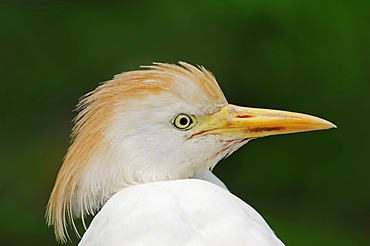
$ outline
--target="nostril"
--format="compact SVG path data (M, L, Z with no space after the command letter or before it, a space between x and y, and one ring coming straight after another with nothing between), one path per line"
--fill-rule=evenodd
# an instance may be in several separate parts
M250 118L254 116L249 115L238 115L235 117L240 118Z

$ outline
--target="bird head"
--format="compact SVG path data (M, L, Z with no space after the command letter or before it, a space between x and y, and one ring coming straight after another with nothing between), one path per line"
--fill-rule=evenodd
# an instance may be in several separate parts
M77 106L79 110L72 133L72 143L65 157L50 198L46 215L49 225L53 224L57 238L64 242L68 237L66 224L71 223L74 228L73 218L96 213L113 194L127 187L137 184L160 181L192 178L200 173L213 168L221 159L226 157L252 139L265 136L330 128L335 127L332 123L316 117L303 114L274 110L241 107L229 104L212 74L201 66L197 68L181 61L179 65L158 63L143 70L128 72L115 76L114 79L102 84L83 98Z

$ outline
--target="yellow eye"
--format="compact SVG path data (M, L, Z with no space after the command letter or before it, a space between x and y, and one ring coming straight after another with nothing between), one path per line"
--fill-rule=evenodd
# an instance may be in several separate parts
M172 124L176 129L181 130L188 130L192 128L197 122L195 117L194 116L181 113L181 114L176 115L171 121Z

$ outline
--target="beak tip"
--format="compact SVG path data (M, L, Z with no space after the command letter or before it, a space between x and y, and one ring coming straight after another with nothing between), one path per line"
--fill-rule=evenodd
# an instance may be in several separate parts
M333 129L337 128L337 126L331 122L326 120L322 120L325 122L323 122L325 126L324 130L325 129Z

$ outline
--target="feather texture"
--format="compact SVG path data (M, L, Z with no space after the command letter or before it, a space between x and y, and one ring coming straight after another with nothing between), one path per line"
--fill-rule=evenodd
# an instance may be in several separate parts
M143 110L142 115L156 115L150 111L157 104L170 108L182 101L187 103L176 110L188 109L187 105L196 105L196 107L190 107L192 112L207 114L215 112L227 103L224 96L212 74L202 67L197 68L181 61L179 66L170 64L156 63L152 66L145 66L146 70L133 71L116 75L113 80L103 83L93 91L85 95L77 106L78 114L74 121L75 125L71 135L72 143L66 155L62 166L59 172L48 203L46 216L48 225L53 225L57 239L64 242L69 238L67 231L67 226L70 222L77 233L73 219L89 214L95 214L114 193L121 189L138 183L192 177L194 170L187 174L174 176L165 173L160 177L151 177L147 179L140 177L135 170L125 167L125 162L130 161L125 158L117 160L117 147L119 140L119 133L124 139L133 134L132 130L139 129L137 122L131 114L136 110ZM124 132L112 130L116 125L124 122L116 128L122 128ZM148 109L146 109L139 105L146 105ZM213 161L213 166L218 161ZM135 124L132 128L131 123Z

